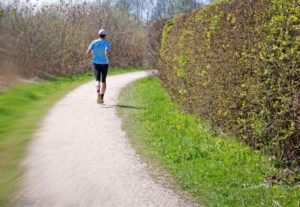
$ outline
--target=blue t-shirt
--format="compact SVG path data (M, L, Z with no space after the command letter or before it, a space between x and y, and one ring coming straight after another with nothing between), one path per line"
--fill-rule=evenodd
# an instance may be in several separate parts
M89 50L93 51L93 62L97 64L109 64L109 60L106 54L106 50L111 50L111 46L109 42L103 39L96 39L98 40L94 40L90 45L88 49Z

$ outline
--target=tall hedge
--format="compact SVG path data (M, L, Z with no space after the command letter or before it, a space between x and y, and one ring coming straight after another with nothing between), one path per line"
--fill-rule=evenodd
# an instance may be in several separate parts
M196 11L191 14L177 17L167 22L164 28L160 53L161 78L175 100L187 111L196 114L205 120L209 120L214 127L228 134L232 134L256 149L262 149L273 154L277 159L288 165L300 166L300 28L300 0L232 0L217 3Z
M158 69L159 67L159 53L161 40L162 36L162 32L164 27L164 25L166 22L166 20L161 20L153 23L147 27L146 46L145 50L146 50L145 54L144 67L147 69Z

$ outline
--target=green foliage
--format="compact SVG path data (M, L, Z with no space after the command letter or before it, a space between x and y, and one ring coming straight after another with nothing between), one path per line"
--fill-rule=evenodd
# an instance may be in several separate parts
M230 137L216 136L210 129L209 125L199 119L195 116L182 113L174 103L168 93L163 88L160 82L157 78L146 78L135 83L128 87L121 95L120 104L137 107L136 109L128 108L124 108L120 109L126 131L135 148L140 153L148 160L154 161L160 164L170 173L183 190L190 192L200 203L206 206L255 207L274 207L278 206L295 207L299 205L300 199L300 188L296 186L292 187L277 184L272 176L277 170L273 167L269 161L271 158L258 151L253 151L246 145L236 141ZM293 173L289 171L283 171L276 176L277 180L288 180L292 178L289 174Z
M233 0L231 1L221 1L206 7L191 14L183 16L172 23L172 29L165 27L165 33L161 47L161 78L174 99L187 111L195 114L204 119L209 120L216 131L220 131L235 135L255 149L261 149L276 156L278 164L291 167L300 165L300 122L299 118L300 104L300 64L299 60L300 32L299 25L300 13L299 0L263 0L247 1ZM183 89L186 93L180 93Z
M176 22L179 17L180 19L180 16L178 16L169 21L165 24L164 29L162 34L161 49L163 49L159 52L162 54L163 57L164 52L163 48L166 48L166 46L169 34L171 31L173 27L173 26Z
M209 39L214 32L215 32L216 28L217 27L220 20L221 19L223 18L224 14L225 13L221 12L219 14L212 17L211 16L211 20L209 29L206 34L207 38Z
M5 12L0 10L0 18L5 16Z

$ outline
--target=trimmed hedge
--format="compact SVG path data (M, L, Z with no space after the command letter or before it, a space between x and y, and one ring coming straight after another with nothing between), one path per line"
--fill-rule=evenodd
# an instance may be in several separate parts
M145 54L144 67L147 69L158 69L159 67L159 55L160 45L161 41L160 41L162 37L162 33L166 20L159 20L161 21L157 21L148 26L147 31L146 51Z
M177 17L166 23L162 37L160 56L161 77L165 86L173 96L186 111L199 115L202 119L209 120L214 128L226 133L234 135L254 148L264 150L273 154L279 164L300 166L300 28L300 0L233 0L216 3L187 15Z

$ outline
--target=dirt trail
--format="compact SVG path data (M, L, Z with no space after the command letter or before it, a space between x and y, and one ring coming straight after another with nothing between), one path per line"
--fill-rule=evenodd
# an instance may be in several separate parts
M117 98L122 87L134 80L147 76L147 72L138 72L108 77L108 88L105 105L97 105L96 102L94 82L87 83L74 90L57 103L44 120L41 127L36 134L36 138L30 145L28 154L24 162L25 175L23 184L15 206L22 207L138 207L149 206L154 207L159 206L164 207L191 206L191 204L172 191L154 181L151 176L146 165L136 154L134 150L129 144L125 134L121 128L121 122L116 113Z

